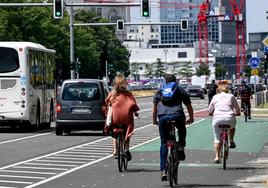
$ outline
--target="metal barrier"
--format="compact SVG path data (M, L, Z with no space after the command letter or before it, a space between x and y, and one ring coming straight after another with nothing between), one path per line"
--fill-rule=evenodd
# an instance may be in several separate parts
M268 92L266 91L258 91L260 92L256 92L255 97L255 107L263 106L268 100Z

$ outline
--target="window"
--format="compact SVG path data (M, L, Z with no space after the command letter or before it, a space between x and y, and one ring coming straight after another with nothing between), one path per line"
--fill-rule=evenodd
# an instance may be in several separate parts
M100 94L98 86L98 84L94 83L69 83L65 85L63 92L62 99L65 100L73 100L88 101L99 100L100 98Z
M14 71L18 69L19 67L19 60L17 51L15 49L0 47L0 73L5 73Z
M178 52L178 58L186 58L187 56L187 52Z

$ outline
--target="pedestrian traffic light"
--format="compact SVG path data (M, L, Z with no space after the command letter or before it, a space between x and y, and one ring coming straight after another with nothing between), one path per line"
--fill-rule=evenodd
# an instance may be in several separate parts
M188 30L188 19L181 19L181 30Z
M150 18L150 0L141 0L141 16L144 18Z
M75 61L71 61L70 64L70 70L74 70L75 68Z
M124 20L117 20L117 31L123 31L124 29Z
M53 0L53 16L55 19L59 19L63 18L63 5L64 7L63 1L65 0Z

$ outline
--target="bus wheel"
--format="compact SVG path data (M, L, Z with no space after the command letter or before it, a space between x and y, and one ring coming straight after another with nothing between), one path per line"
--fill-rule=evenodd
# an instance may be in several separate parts
M58 123L57 125L56 123L55 132L57 136L59 136L63 134L63 130Z

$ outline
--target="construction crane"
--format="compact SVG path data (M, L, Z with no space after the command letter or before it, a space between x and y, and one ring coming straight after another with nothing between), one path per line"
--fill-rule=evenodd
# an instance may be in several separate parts
M236 79L240 79L240 69L241 69L240 65L242 61L243 70L245 68L245 64L246 60L245 55L246 57L245 44L245 24L244 17L242 12L244 8L245 2L244 0L240 0L239 5L238 2L235 0L229 0L230 4L232 8L233 19L232 20L236 22Z
M198 23L198 31L199 51L199 59L200 63L204 63L208 64L208 29L207 22L209 17L216 17L214 16L209 15L210 9L211 0L203 0L205 1L201 4L194 4L188 3L190 4L185 3L169 2L160 2L160 8L188 8L192 9L195 8L199 8L199 12L197 17Z

